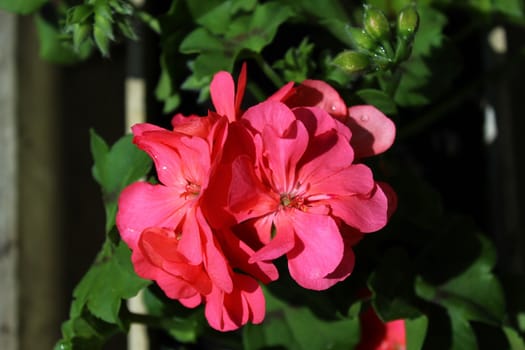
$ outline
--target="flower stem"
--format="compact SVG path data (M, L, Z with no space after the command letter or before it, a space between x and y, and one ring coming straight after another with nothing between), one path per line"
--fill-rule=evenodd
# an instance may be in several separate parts
M253 57L261 69L277 88L281 88L284 84L283 80L281 78L273 69L264 59L260 54L254 54Z

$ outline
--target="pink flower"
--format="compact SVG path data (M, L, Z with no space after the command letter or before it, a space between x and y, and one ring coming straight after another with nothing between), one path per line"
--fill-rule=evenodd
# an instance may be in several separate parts
M246 82L246 68L243 64L236 91L233 79L228 72L218 72L209 87L215 111L209 111L206 117L176 115L172 120L173 131L146 124L133 126L134 143L152 157L160 184L140 182L128 186L120 195L117 226L123 239L132 250L132 260L138 276L156 281L165 294L190 308L205 303L205 314L210 326L222 331L233 330L249 322L260 323L264 319L265 301L259 282L268 283L278 278L278 273L272 261L286 254L290 275L303 287L316 290L325 289L346 278L353 271L354 259L352 248L365 234L383 228L392 212L395 195L388 185L374 182L371 170L363 164L355 164L355 158L379 153L390 147L393 136L389 119L370 106L347 107L334 89L321 81L307 81L295 88L289 83L266 101L247 110L240 110ZM362 121L368 117L365 124L351 121L357 118Z
M348 126L352 132L352 138L350 141L355 153L356 158L364 158L382 153L388 149L393 143L395 137L396 129L394 123L380 111L372 105L359 105L348 108L337 91L325 82L317 80L305 80L299 86L295 87L291 84L286 85L273 95L270 99L279 100L291 107L308 106L316 106L321 108Z
M361 327L361 342L357 345L356 350L406 350L406 333L404 320L396 320L385 323L379 319L373 308L369 308L360 315Z
M353 270L354 256L351 247L354 238L343 236L340 229L341 221L361 232L373 232L386 225L388 204L386 194L374 181L370 169L363 164L353 164L353 151L349 143L350 130L319 108L297 108L292 110L280 102L268 101L248 109L242 118L252 131L256 152L255 162L247 155L241 155L232 161L231 180L229 185L228 200L229 208L240 223L248 219L262 247L251 257L250 262L270 261L286 254L291 275L302 287L318 290L325 289L346 278ZM275 237L271 236L275 227Z
M264 297L256 280L250 276L233 272L233 268L243 268L265 277L265 273L276 274L268 264L243 264L229 261L202 212L201 205L213 169L212 148L206 139L165 130L146 123L133 126L134 142L151 156L154 161L160 184L154 185L144 182L134 183L124 190L119 199L119 210L117 216L117 226L122 238L133 251L132 258L137 274L142 277L155 280L168 297L178 300L187 307L194 307L205 301L205 313L211 326L223 331L236 329L249 321L256 323L261 322L264 316ZM230 237L233 240L227 248L230 253L240 256L249 255L254 251ZM210 133L218 133L212 139L221 140L224 131L219 122L210 128Z

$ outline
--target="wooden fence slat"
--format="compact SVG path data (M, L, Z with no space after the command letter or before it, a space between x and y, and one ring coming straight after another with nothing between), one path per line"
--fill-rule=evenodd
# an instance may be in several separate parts
M17 156L16 90L16 65L15 60L16 16L0 11L0 165L0 274L1 278L0 291L0 349L7 350L18 350L18 305L17 294L18 290L17 279L18 248L17 239Z

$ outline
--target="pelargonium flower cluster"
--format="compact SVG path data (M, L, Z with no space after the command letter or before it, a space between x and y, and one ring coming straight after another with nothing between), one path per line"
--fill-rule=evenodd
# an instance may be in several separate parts
M117 225L122 238L132 251L132 260L136 273L143 278L154 280L169 298L175 299L190 308L205 303L205 317L213 328L223 331L234 330L248 322L261 323L265 313L265 302L260 284L277 280L279 276L274 260L286 255L290 275L302 287L315 290L323 290L348 277L354 268L353 246L366 234L381 229L386 223L395 206L395 194L387 184L375 181L371 170L359 160L382 152L391 146L395 133L394 123L372 106L356 106L348 108L334 89L322 81L308 80L297 86L290 82L265 101L243 111L240 107L246 84L246 71L243 65L236 92L232 76L226 72L218 72L209 87L215 111L209 111L207 116L185 116L178 114L172 120L172 131L146 123L136 125L132 128L135 144L150 155L154 162L159 183L137 182L126 188L120 195Z

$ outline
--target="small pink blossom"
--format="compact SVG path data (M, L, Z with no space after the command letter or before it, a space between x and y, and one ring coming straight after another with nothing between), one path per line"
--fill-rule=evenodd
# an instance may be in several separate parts
M369 308L360 315L361 327L361 342L357 345L356 350L406 350L406 337L405 320L396 320L384 323L377 315L373 309L374 308Z

